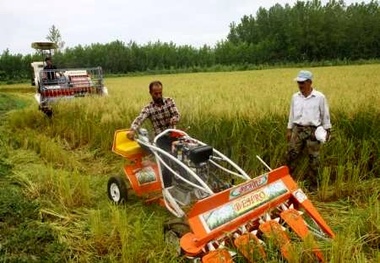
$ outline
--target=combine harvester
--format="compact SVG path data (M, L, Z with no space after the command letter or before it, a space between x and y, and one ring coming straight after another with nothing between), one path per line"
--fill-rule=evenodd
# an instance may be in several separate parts
M89 95L107 95L108 91L103 82L103 73L101 67L77 69L44 69L45 65L46 65L44 61L36 61L31 63L33 70L32 86L36 86L36 91L35 98L38 103L40 110L50 117L52 116L52 103L62 99L70 99L78 97L83 97ZM52 50L57 49L57 45L52 42L33 42L31 46L40 52L43 58L51 58Z
M145 198L147 202L157 201L173 214L177 218L164 224L165 241L176 244L178 254L195 262L233 262L244 257L246 262L261 262L267 258L268 247L276 247L286 261L294 261L294 245L303 240L310 246L311 255L319 262L325 262L325 258L319 246L320 241L334 239L334 233L326 223L305 193L297 185L290 175L286 165L273 170L258 157L270 171L252 179L243 169L217 150L177 129L169 129L156 136L152 142L149 141L146 130L141 129L133 142L126 137L127 130L119 130L115 132L112 151L122 156L128 161L124 168L125 176L114 176L109 179L107 189L109 198L116 203L124 203L128 197L128 185L133 189L136 195ZM163 136L173 137L172 151L168 152L157 146L157 141ZM173 179L171 185L165 185L163 178L169 175Z

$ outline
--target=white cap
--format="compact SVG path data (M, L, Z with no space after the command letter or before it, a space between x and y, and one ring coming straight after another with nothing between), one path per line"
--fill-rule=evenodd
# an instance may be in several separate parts
M295 77L294 81L301 82L308 80L312 80L313 79L313 75L310 71L302 70L298 73L298 74L296 78Z

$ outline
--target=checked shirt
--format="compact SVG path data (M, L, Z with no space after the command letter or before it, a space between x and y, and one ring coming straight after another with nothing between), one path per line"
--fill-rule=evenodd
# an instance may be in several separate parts
M151 120L154 129L155 135L156 135L167 129L172 127L169 121L174 117L176 123L179 121L180 115L178 110L173 99L171 98L163 98L163 104L157 104L152 101L142 109L139 115L133 122L131 126L131 130L137 130L141 125L147 118Z

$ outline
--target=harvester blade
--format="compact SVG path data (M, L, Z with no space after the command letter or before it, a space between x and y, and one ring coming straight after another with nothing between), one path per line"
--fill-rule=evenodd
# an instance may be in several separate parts
M324 256L323 255L316 243L313 237L301 215L296 209L292 208L289 209L284 211L280 213L280 216L289 226L301 239L305 241L306 239L310 240L311 244L313 248L313 252L320 262L325 262Z
M205 263L233 263L233 260L228 250L226 249L218 249L210 252L204 256L202 258L202 262Z
M306 224L302 217L298 212L297 210L293 209L290 209L283 211L280 213L280 217L288 224L295 233L303 239L307 237L310 233Z
M262 244L263 242L258 239L254 234L250 233L245 233L245 234L238 236L234 241L234 243L236 247L239 251L248 261L253 263L256 260L260 261L260 258L266 258L266 254L265 252Z
M274 220L272 220L261 223L259 227L260 231L264 233L265 236L271 240L275 241L274 242L280 249L282 256L289 261L290 259L291 261L291 252L290 254L291 245L290 240L287 234L283 229L283 228L278 222Z

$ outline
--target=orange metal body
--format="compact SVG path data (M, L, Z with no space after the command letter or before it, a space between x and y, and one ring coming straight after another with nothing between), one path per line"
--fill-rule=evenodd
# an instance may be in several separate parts
M145 194L151 193L154 192L158 192L160 193L162 188L161 186L161 182L157 165L153 165L152 167L154 170L156 176L154 181L145 183L140 183L137 178L136 175L136 171L140 171L144 168L141 163L137 163L133 165L126 165L124 168L125 173L130 183L136 194L136 195L141 196Z
M146 195L150 195L153 193L161 193L162 188L158 168L156 163L150 164L149 163L149 167L154 170L154 179L147 182L139 182L137 174L142 171L145 167L143 163L143 159L147 154L138 144L137 142L128 139L126 135L129 129L125 129L116 131L112 149L116 153L131 161L124 166L124 171L126 176L135 192L139 196Z
M314 206L290 175L287 166L282 166L267 173L197 201L191 206L186 215L191 231L183 235L180 240L180 246L186 256L202 258L202 262L232 262L232 257L226 248L217 245L234 238L234 242L230 242L249 262L253 262L253 254L266 258L266 254L259 238L266 238L273 239L285 259L291 260L291 241L283 225L287 226L291 229L303 240L311 238L312 234L302 216L300 210L307 216L312 218L327 237L334 238L334 233L327 224ZM154 193L161 193L162 185L157 164L150 165L151 169L155 175L154 180L142 184L138 179L138 173L144 169L143 160L146 154L137 143L126 138L127 129L116 131L112 150L130 161L124 168L125 173L137 195L144 195ZM313 252L320 262L324 262L323 255L315 242L313 246ZM217 244L214 250L209 250L207 244ZM258 231L258 235L252 234ZM283 226L279 223L281 219Z

